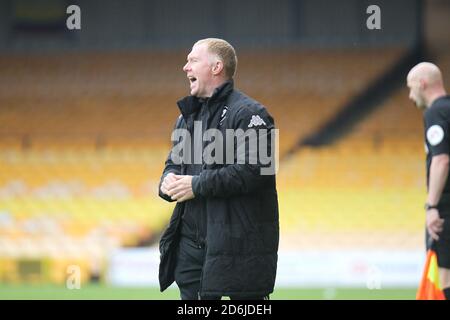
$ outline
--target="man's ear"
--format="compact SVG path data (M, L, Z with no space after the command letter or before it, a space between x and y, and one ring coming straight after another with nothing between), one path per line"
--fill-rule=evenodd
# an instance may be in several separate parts
M214 64L212 70L213 74L216 75L220 74L222 71L224 67L223 62L219 60L217 60Z
M419 79L419 82L420 88L422 91L426 89L427 87L427 82L423 79Z

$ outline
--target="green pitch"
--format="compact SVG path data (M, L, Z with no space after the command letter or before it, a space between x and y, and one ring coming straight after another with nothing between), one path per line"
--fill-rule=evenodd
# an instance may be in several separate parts
M132 299L136 300L143 299L164 299L168 300L173 299L179 299L179 291L175 288L170 288L162 294L157 288L135 288L111 287L99 285L86 285L78 289L69 290L61 286L12 286L0 285L0 300L11 299L46 299L84 299L88 300L93 299ZM271 299L296 300L302 300L306 299L317 300L330 300L334 299L345 300L354 300L358 299L371 300L394 300L415 299L416 288L411 288L385 289L375 290L347 288L312 289L298 288L286 289L288 288L279 288L271 295Z

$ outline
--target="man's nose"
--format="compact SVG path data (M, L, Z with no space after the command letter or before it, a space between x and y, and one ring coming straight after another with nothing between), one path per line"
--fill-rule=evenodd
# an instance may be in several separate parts
M186 63L183 67L183 71L186 72L187 72L189 67L189 63Z

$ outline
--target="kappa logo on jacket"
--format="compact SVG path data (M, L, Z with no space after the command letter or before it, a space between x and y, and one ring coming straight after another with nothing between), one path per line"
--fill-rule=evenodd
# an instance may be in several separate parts
M266 125L266 124L262 118L258 115L253 115L248 126L249 128L258 126L262 125Z
M226 117L226 114L228 110L228 106L225 105L223 108L223 110L220 118L219 125L223 125L222 124Z

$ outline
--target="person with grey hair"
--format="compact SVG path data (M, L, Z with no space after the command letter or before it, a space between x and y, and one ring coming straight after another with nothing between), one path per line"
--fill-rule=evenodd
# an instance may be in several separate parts
M450 99L445 90L441 71L436 65L429 62L421 62L411 69L407 77L407 85L410 90L409 97L424 114L425 140L427 179L427 199L425 204L426 218L426 242L428 247L432 244L437 256L441 286L447 300L450 300L450 180L448 179L449 167L450 139ZM430 236L433 241L428 241Z
M189 147L183 151L183 158L181 162L174 155L177 148L187 141L175 141L166 161L160 184L159 195L167 201L177 201L169 225L160 239L161 260L159 274L160 286L162 292L175 281L179 288L182 299L220 299L223 295L235 299L267 299L273 291L276 276L279 236L279 219L275 172L262 174L262 170L265 165L260 158L261 152L272 153L274 145L273 140L274 121L264 106L234 88L234 77L237 65L237 57L234 49L226 40L209 38L195 42L183 68L189 81L190 95L177 102L181 113L174 128L186 132L185 138L190 136ZM226 135L230 129L247 133L253 130L258 146L263 149L252 153L257 155L255 163L238 161L236 156L245 149L244 159L252 158L247 147L248 140L240 141ZM216 157L223 148L220 140L231 142L231 150L226 147L227 161L205 161L204 152L214 147ZM222 138L202 139L209 130L215 130ZM195 160L200 153L201 161ZM200 151L195 146L202 146Z

